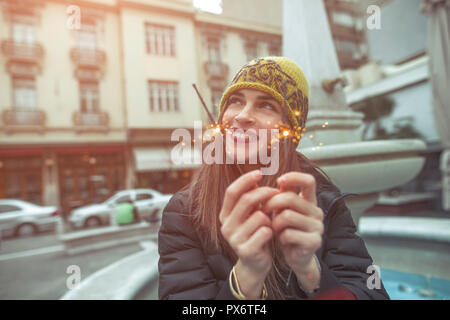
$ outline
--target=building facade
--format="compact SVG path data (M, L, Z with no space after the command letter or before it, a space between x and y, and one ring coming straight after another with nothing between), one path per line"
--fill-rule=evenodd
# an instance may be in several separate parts
M0 198L17 198L43 204L60 205L66 214L74 207L105 200L118 190L136 187L149 187L167 193L175 192L191 180L196 165L176 165L171 161L170 150L178 141L171 141L172 131L182 127L193 133L194 121L202 121L205 126L209 120L192 86L195 82L212 114L217 117L217 106L224 89L234 73L251 58L261 55L281 55L281 27L260 23L250 23L230 17L202 12L194 8L190 0L95 0L64 1L0 0L0 114Z
M59 204L65 209L102 200L116 190L126 187L126 158L122 153L126 148L126 131L122 98L120 66L120 57L113 53L120 51L120 44L117 37L118 23L117 15L111 6L86 3L78 25L68 26L67 2L63 1L1 1L1 8L0 103L1 115L0 138L0 198L18 198L44 204Z

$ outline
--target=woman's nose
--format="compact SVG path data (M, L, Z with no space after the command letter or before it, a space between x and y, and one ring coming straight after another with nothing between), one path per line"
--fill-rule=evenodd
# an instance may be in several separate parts
M235 119L239 124L243 125L243 124L247 125L252 124L255 122L254 116L252 115L251 106L249 103L236 115Z

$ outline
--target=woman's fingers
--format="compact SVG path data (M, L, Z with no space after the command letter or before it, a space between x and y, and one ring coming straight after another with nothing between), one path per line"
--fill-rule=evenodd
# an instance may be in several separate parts
M282 231L278 237L279 240L282 245L294 245L300 247L303 253L308 253L317 251L320 247L322 242L322 238L320 234L316 233L310 233L290 228L287 228Z
M261 178L262 174L260 170L255 170L242 175L232 183L228 187L225 193L221 211L219 215L219 219L222 224L224 219L230 214L237 201L238 201L242 194L250 190L254 189L257 184Z
M285 209L290 209L299 213L321 220L323 219L323 213L321 209L312 203L308 201L300 196L292 192L283 192L275 195L265 203L262 210L268 213L276 212L280 212Z
M271 228L266 226L262 226L249 238L249 240L243 243L237 247L237 252L238 256L243 258L256 256L260 252L261 252L264 246L273 236L273 232Z
M236 247L249 239L260 227L264 226L271 227L271 220L266 214L259 210L253 213L242 225L240 225L233 235L230 238L229 242L232 247Z
M278 214L273 218L272 223L272 227L275 234L280 234L283 230L287 228L291 228L306 232L318 232L321 236L324 230L323 223L320 221L291 210L287 209Z
M292 190L297 187L301 187L301 193L302 197L314 204L317 205L316 192L316 182L314 176L305 173L297 172L290 172L280 176L277 180L278 184L279 184L282 191L287 190Z
M259 205L264 203L268 201L272 197L281 192L278 189L269 187L260 187L250 191L242 195L236 204L229 216L233 216L240 222L246 219L249 214L254 211L259 209Z
M241 196L237 203L234 207L229 215L224 217L222 221L222 232L226 234L234 232L248 217L252 212L259 209L259 205L265 202L279 192L279 190L274 188L266 187L261 187L247 192Z

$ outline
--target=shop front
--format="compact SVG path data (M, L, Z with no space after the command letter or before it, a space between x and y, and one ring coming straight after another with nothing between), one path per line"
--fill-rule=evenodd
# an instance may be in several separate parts
M111 196L117 191L125 189L131 186L127 182L127 147L123 145L103 146L35 146L27 148L0 148L0 199L19 199L41 205L53 205L61 207L63 216L67 216L72 209L85 205L102 202Z
M99 203L104 201L118 191L126 188L126 153L124 148L120 148L115 151L111 149L99 148L91 148L82 150L61 150L57 155L60 205L66 214L75 208L85 205Z
M185 186L190 183L194 172L200 165L194 163L192 158L182 163L176 164L171 160L171 149L164 147L154 147L150 148L137 148L133 149L136 178L136 188L150 188L160 192L173 194L175 193Z
M2 152L0 159L0 199L19 199L42 205L44 202L44 185L43 176L44 158L42 154L36 153L27 154L18 152L12 153Z

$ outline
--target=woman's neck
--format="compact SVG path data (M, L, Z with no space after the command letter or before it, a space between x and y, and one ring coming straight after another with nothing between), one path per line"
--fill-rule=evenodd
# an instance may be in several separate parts
M261 165L259 164L237 164L237 165L239 169L243 174L252 171L257 170L261 168Z

